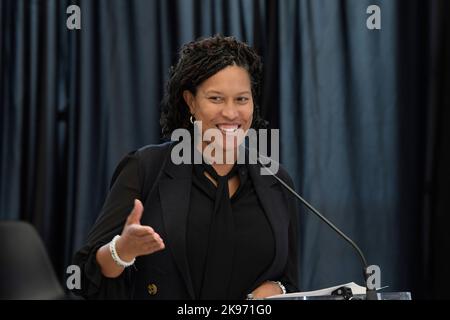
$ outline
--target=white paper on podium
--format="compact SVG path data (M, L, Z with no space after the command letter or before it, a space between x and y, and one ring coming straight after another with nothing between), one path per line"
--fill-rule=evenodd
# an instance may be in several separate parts
M332 292L337 289L341 287L347 287L351 289L353 294L353 295L362 294L366 294L366 288L358 285L354 282L350 282L350 283L343 284L327 288L325 288L318 290L302 292L298 292L283 294L276 295L268 297L266 299L289 298L303 297L312 296L322 296L331 295Z

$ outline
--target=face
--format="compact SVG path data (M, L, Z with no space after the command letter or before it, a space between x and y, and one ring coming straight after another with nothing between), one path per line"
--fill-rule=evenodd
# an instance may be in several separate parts
M250 127L252 122L254 105L251 90L251 86L250 77L247 70L235 65L224 68L203 82L197 87L197 91L195 96L189 91L184 91L183 96L191 112L197 121L202 121L202 135L209 129L218 129L221 135L222 139L217 141L224 150L232 148L236 149L237 145L241 142L242 132L246 133Z

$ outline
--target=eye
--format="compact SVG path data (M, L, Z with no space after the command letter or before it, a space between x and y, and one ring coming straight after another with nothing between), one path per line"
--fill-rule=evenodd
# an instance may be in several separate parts
M221 103L223 100L223 98L219 96L212 96L208 98L208 99L214 103Z
M247 97L239 97L236 99L238 103L243 104L247 103L250 99Z

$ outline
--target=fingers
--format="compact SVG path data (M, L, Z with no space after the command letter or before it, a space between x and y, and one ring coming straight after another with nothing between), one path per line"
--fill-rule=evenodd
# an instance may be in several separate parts
M148 254L161 250L165 248L165 246L164 242L158 233L154 232L151 234L147 234L147 235L140 238L142 250L143 250L143 254Z
M158 234L156 234L152 236L144 237L140 238L140 239L144 245L159 244L164 244L163 240L161 238Z
M165 248L165 245L163 241L159 235L155 232L154 232L150 235L148 234L144 236L135 238L134 237L135 241L133 241L133 247L135 248L136 256L138 256L147 255L163 249Z
M156 232L150 226L134 225L130 225L128 226L129 234L130 236L139 237L151 236Z
M142 246L143 251L142 255L145 255L153 253L157 251L163 250L165 248L165 244L161 241L163 240L157 240L153 239L153 240L146 243Z
M155 243L162 244L164 243L161 237L156 233L151 234L153 235L147 235L139 238L142 243L145 244L151 244Z
M140 222L142 215L144 209L141 201L137 199L134 200L134 205L133 209L129 215L127 219L126 225L135 224L141 225L140 224Z
M140 245L154 243L159 243L163 244L163 241L161 237L158 233L154 231L154 229L149 226L144 226L135 224L127 226L123 235L128 239L134 243L139 246Z

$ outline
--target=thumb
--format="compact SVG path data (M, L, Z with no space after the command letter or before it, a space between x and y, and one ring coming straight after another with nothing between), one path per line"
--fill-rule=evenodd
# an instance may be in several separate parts
M144 210L143 205L141 201L137 199L134 200L134 205L133 209L129 215L127 219L127 221L126 225L135 224L140 224L140 220L142 216L143 210Z

